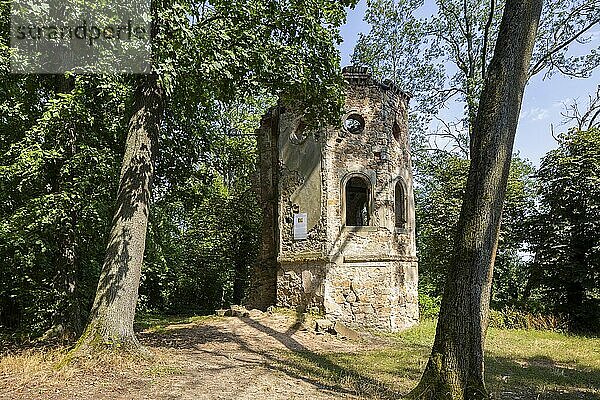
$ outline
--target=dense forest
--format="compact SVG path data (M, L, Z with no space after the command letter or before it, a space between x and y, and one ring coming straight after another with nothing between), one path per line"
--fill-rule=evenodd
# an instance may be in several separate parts
M261 226L255 186L256 143L255 130L262 114L280 98L306 102L308 111L340 104L339 58L332 51L345 4L314 4L315 9L330 10L311 20L310 10L301 11L306 19L296 20L298 32L284 32L280 38L250 31L268 11L273 19L287 24L299 15L289 10L270 9L254 4L248 14L239 15L246 25L218 25L189 40L193 33L180 31L181 49L159 36L155 62L163 66L164 115L159 125L159 141L137 311L149 313L186 314L209 313L218 308L243 303L248 286L250 268L257 256ZM106 253L129 121L135 111L138 80L136 76L44 75L10 75L8 62L0 63L0 327L4 339L62 336L73 339L81 333L89 317ZM556 148L545 155L538 167L516 155L512 161L496 259L491 304L496 322L508 324L524 320L554 321L548 327L598 332L600 328L600 124L598 93L590 89L590 103L566 110L570 119L556 138ZM466 183L469 164L469 137L483 76L472 77L460 67L460 52L447 51L449 61L459 62L458 72L453 77L436 65L444 45L440 37L431 39L430 52L422 53L421 31L443 30L453 21L442 14L427 22L412 16L419 1L371 1L366 19L373 31L361 36L353 57L356 63L369 65L380 78L391 76L414 93L411 132L415 168L421 316L436 316L452 249L447 242L454 235ZM432 133L431 122L449 93L434 90L448 81L459 87L466 114L461 126L446 125ZM545 64L542 48L534 56L533 67L559 70L569 62L564 53L559 65ZM275 64L265 67L266 53L283 47L287 52ZM175 12L163 14L171 28L187 23ZM214 59L189 60L192 50L213 54ZM212 12L240 11L239 5L218 4ZM595 59L591 59L572 74L588 74ZM258 55L243 50L248 44L265 46ZM221 56L218 51L225 42L239 47ZM499 10L492 10L491 25L499 24ZM249 81L247 70L265 69ZM384 27L396 27L393 35L382 36ZM476 17L486 22L484 10L473 10ZM444 97L433 107L432 92ZM334 124L337 114L319 116ZM305 98L289 97L298 88ZM548 30L560 22L546 21ZM304 53L307 42L315 52ZM445 138L440 146L432 136ZM5 12L2 29L8 26ZM204 71L190 76L194 68ZM6 42L0 55L7 55ZM319 78L319 85L308 82Z

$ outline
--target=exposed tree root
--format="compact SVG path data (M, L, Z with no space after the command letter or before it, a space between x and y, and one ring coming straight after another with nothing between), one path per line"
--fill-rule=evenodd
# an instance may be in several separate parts
M450 387L439 380L426 380L422 379L416 388L411 391L406 397L407 400L488 400L491 398L485 389L471 387L467 387L464 391L461 390L457 393L455 388Z
M140 343L134 335L125 337L111 337L101 334L102 329L98 323L90 323L72 350L70 350L64 358L57 364L56 369L60 369L68 365L81 358L92 358L106 355L108 353L134 358L139 358L148 359L153 357L153 353L147 348Z
M489 400L490 396L485 388L484 383L471 381L465 386L458 377L456 371L450 371L442 366L442 354L434 354L430 358L421 379L419 383L406 397L407 400Z

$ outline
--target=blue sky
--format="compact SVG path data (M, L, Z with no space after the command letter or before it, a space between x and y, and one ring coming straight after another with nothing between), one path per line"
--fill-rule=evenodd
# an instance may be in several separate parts
M551 125L556 133L566 130L569 125L563 125L564 117L560 114L565 111L563 104L577 98L583 107L587 103L588 95L593 93L600 82L600 71L596 70L592 77L585 79L574 79L556 75L543 81L543 75L539 74L533 77L526 89L514 149L537 165L541 157L549 150L557 146L551 134ZM366 0L360 0L354 10L349 10L346 24L342 27L341 31L344 41L340 47L342 59L342 66L349 65L351 55L359 33L369 31L369 26L362 20L366 6ZM600 39L600 27L596 27L592 33L596 47ZM432 0L426 1L426 7L432 7Z

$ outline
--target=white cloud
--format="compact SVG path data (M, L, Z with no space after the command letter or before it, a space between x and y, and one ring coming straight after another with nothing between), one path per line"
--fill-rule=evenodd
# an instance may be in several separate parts
M538 107L535 107L528 110L522 111L520 115L521 119L527 119L533 121L540 121L548 118L549 116L549 111L546 109Z

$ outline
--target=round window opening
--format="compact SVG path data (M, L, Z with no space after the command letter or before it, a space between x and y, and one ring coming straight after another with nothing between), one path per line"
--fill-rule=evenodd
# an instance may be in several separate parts
M365 126L365 120L361 115L356 113L352 113L345 118L343 125L346 131L352 134L356 134L360 133L364 130Z

